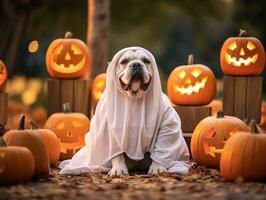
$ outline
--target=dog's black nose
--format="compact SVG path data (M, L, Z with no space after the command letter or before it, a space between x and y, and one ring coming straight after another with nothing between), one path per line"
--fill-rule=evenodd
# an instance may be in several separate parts
M139 63L133 63L132 65L132 69L135 70L142 70L142 65Z

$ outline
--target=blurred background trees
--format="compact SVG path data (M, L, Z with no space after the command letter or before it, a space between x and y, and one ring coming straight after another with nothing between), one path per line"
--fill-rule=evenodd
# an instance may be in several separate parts
M195 57L195 62L204 64L210 67L219 79L222 75L219 65L219 54L222 43L228 36L237 36L239 28L247 29L249 35L257 37L266 45L265 22L265 18L266 4L264 0L249 1L249 0L205 0L199 1L193 0L189 1L183 0L178 1L166 0L130 0L124 1L114 0L110 0L110 23L108 35L108 60L110 60L116 51L124 47L136 45L146 48L152 52L156 57L161 74L164 83L169 74L174 67L186 63L188 53L193 53ZM50 42L56 38L63 37L65 32L69 30L73 32L75 37L80 38L85 41L87 40L88 14L87 12L88 4L87 0L80 1L66 0L62 1L46 0L4 0L0 2L1 15L0 32L1 36L0 51L0 57L7 64L10 77L20 74L30 77L48 77L45 66L45 58L46 50ZM31 54L28 50L28 45L33 40L37 41L39 45L38 49ZM101 70L105 69L107 65L106 60L104 63ZM106 1L102 0L97 2L103 3ZM97 31L105 32L101 29Z

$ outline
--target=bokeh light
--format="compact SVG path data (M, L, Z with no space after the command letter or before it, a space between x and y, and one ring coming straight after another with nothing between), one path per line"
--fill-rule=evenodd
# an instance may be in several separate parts
M38 49L39 48L39 44L37 40L32 40L34 41L31 41L28 47L28 51L31 53L35 53Z

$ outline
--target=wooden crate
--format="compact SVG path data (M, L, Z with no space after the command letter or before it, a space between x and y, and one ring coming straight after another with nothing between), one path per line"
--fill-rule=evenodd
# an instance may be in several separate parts
M253 119L257 120L257 123L259 123L261 114L262 94L263 78L259 76L240 77L238 76L224 76L223 83L223 109L225 114L235 116L243 120L244 119L250 120Z
M181 120L181 127L183 132L193 132L197 124L204 118L211 115L211 107L205 106L175 106L177 105L173 106L177 113L178 113Z
M52 114L56 112L62 112L62 104L68 102L70 103L71 107L74 112L79 112L89 116L90 110L90 89L91 81L87 79L49 79L47 85L47 111L48 117Z
M0 136L2 136L4 132L6 123L7 123L7 113L8 97L8 93L2 92L0 92Z
M190 150L190 143L192 135L193 132L198 123L203 119L211 115L211 107L205 106L179 106L173 105L174 108L178 114L180 118L181 122L181 128L186 142Z

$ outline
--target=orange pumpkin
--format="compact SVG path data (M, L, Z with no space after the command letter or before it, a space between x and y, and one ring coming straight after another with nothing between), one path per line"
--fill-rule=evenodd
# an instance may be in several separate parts
M5 65L0 59L0 91L4 91L3 90L5 87L7 80L7 70Z
M47 151L44 143L41 136L38 134L33 130L28 129L24 129L25 117L23 113L20 118L19 123L18 129L11 130L5 133L3 137L3 138L8 146L18 146L27 147L32 153L34 158L35 164L35 176L37 177L41 177L46 176L49 174L50 170L49 159Z
M191 148L192 158L199 164L217 168L219 167L221 153L223 150L224 145L227 141L235 132L240 131L248 131L248 126L244 122L239 119L235 117L229 116L224 116L222 111L218 111L217 116L212 116L204 118L196 127L193 133L191 141Z
M51 77L56 78L68 79L69 78L77 78L85 76L89 71L89 61L90 63L89 51L87 46L82 40L72 38L72 32L67 32L64 38L54 40L49 46L46 55L46 66L49 73Z
M49 117L45 125L45 128L50 129L55 133L60 140L60 160L70 159L79 149L85 145L85 135L89 130L89 126L90 122L89 120L84 114L80 113L74 113L70 111L70 105L71 104L67 103L63 105L63 113L55 113Z
M5 144L5 143L1 137L0 138L0 185L4 185L15 184L28 181L33 177L35 168L33 155L29 149L24 147L9 146L8 148Z
M35 121L31 120L30 122L31 126L31 129L41 136L42 139L46 147L47 152L49 157L50 164L51 166L55 166L59 160L60 152L60 145L59 140L54 132L48 129L39 129Z
M92 99L95 104L97 104L100 98L101 97L106 86L106 74L104 73L97 75L93 81L92 86Z
M216 80L214 75L212 71L207 67L203 65L199 64L193 64L193 55L189 55L188 61L188 65L177 67L172 71L168 79L167 88L168 96L172 102L177 105L205 105L211 102L215 95L216 91Z
M231 37L226 40L223 45L220 54L220 62L221 68L224 74L231 75L237 75L241 76L252 75L259 75L263 72L265 64L265 52L262 44L257 38L253 37L242 37L247 32L240 29L239 37Z
M240 131L234 134L228 141L225 146L221 157L220 170L222 176L228 180L233 181L239 177L242 177L245 181L249 181L266 180L266 161L265 157L266 147L266 134L262 133L258 133L256 126L256 122L254 119L251 123L250 131Z

